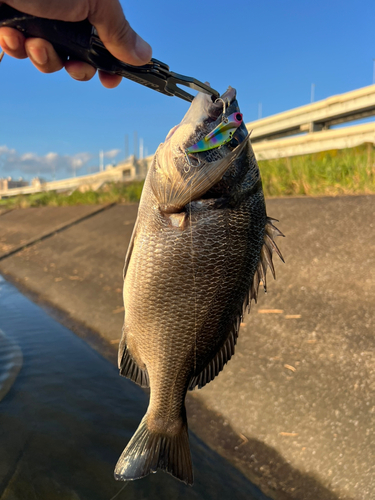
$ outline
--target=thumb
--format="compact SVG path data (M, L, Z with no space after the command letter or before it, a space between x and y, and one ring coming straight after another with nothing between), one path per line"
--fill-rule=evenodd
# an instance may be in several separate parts
M126 63L137 66L149 62L152 56L152 50L149 44L142 39L131 27L126 19L121 6L118 0L109 0L105 1L97 1L95 10L89 13L89 20L95 27L101 40L109 51L117 58Z

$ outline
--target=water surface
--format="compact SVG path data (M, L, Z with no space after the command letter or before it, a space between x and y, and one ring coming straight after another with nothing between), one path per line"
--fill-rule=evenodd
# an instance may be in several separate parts
M0 330L0 402L4 397L12 386L22 366L23 357L22 352L17 343L16 343L10 339Z
M192 456L194 465L195 483L191 489L165 473L159 472L141 480L128 483L118 483L113 478L113 470L119 456L138 425L147 407L147 396L134 384L119 376L117 369L70 331L58 323L20 293L0 276L0 327L3 333L1 346L7 345L7 353L2 349L0 372L7 381L7 391L0 400L0 500L70 500L153 499L258 500L267 498L238 471L193 435L191 439ZM128 485L120 492L124 484Z

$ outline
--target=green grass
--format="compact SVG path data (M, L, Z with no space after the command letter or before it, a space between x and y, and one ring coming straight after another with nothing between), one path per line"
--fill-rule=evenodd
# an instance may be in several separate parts
M6 199L0 200L0 207L9 208L26 208L31 207L54 206L85 205L116 203L130 203L139 201L143 186L143 181L128 183L109 183L102 188L96 191L89 190L83 193L77 190L70 194L51 192L44 192L31 195L19 196Z
M366 194L375 193L375 160L374 147L371 142L357 147L348 149L327 151L315 154L270 160L259 161L265 195L271 197L304 195L311 196L326 195L333 196L345 194Z
M259 161L265 195L269 197L298 196L317 196L321 195L334 196L346 194L368 194L375 193L375 155L373 143L368 143L357 147L343 150L334 150L308 155L272 160L263 160ZM0 208L19 208L49 206L59 206L139 202L143 185L142 181L130 183L111 183L96 191L89 191L82 193L78 191L68 194L49 192L0 200Z

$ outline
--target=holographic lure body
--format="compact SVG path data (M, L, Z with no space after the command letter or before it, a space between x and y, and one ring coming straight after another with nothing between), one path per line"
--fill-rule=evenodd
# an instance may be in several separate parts
M213 149L221 146L229 142L232 138L234 133L237 129L242 123L243 119L242 114L237 112L230 115L221 123L213 130L200 141L186 149L186 154L191 154L205 151Z

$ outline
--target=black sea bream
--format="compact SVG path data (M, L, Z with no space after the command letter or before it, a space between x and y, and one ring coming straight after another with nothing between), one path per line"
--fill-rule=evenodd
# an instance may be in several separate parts
M216 377L233 355L243 312L257 296L260 280L264 285L267 266L273 271L272 252L276 251L281 256L273 240L279 232L267 216L259 170L244 122L237 128L230 141L218 148L187 155L186 150L201 140L230 115L239 112L235 89L230 88L215 104L208 95L200 93L196 96L182 122L171 130L164 143L159 146L148 173L140 203L138 216L126 258L124 274L125 321L119 351L119 372L143 387L150 387L150 401L148 409L136 432L119 459L115 471L116 480L136 480L160 468L188 484L194 483L184 402L187 390L202 387Z

